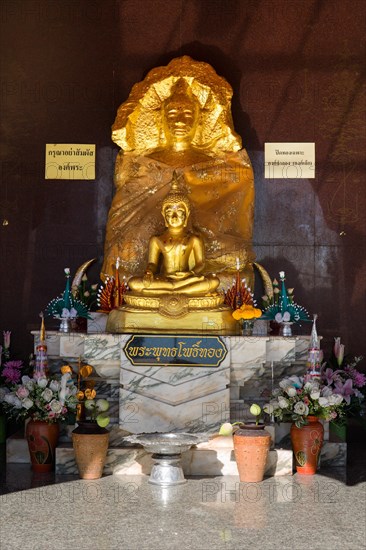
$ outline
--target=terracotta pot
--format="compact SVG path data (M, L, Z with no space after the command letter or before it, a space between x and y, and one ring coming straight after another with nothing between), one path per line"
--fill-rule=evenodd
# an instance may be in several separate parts
M29 450L32 468L33 472L43 473L50 472L54 469L55 461L55 450L57 445L59 434L59 423L50 423L43 421L31 419L27 424L25 432Z
M79 476L83 479L98 479L102 476L107 454L109 442L109 431L104 428L100 428L96 423L88 422L79 422L78 426L72 433L72 438L75 455L75 459L79 472Z
M317 416L307 416L308 424L299 428L294 424L292 424L290 432L292 446L294 453L297 473L304 475L312 475L316 473L324 435L324 430L323 426L318 420Z
M271 441L271 435L264 429L264 425L243 425L243 428L236 431L233 435L235 456L239 474L240 482L259 482L263 480L267 459Z

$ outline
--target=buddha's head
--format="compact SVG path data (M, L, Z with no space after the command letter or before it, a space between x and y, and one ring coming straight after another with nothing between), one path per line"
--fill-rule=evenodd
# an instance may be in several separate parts
M190 213L190 204L186 193L181 189L179 187L175 172L174 175L171 190L163 201L161 211L165 221L165 225L168 227L177 228L182 228L187 226L188 220Z
M199 109L199 105L192 92L189 86L184 79L180 78L172 88L172 94L163 102L163 111L164 127L168 138L170 137L177 142L190 142L193 138L196 129Z

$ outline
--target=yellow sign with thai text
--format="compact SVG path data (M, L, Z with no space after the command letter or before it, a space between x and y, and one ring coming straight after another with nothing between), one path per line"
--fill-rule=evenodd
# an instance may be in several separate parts
M61 180L95 180L95 164L96 146L93 144L46 144L45 173L45 179Z

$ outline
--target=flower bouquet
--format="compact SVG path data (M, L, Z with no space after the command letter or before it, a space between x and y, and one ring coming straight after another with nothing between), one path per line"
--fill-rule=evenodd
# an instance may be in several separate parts
M307 377L290 376L279 383L279 387L273 392L271 401L264 406L264 411L273 416L279 421L289 421L293 423L290 430L291 442L296 461L296 469L299 474L311 475L316 473L319 458L324 436L324 428L318 419L330 420L344 416L344 408L345 402L342 396L338 393L333 392L330 388L322 386L317 380L308 380Z
M362 408L366 386L366 375L358 371L355 367L363 360L362 356L355 357L349 356L345 356L345 347L341 343L341 339L337 337L334 345L332 354L329 360L322 365L321 379L323 384L327 390L339 395L344 399L344 416L336 421L336 424L344 425L345 419L349 416L355 416L359 414Z
M345 401L342 395L328 386L322 386L318 381L307 381L305 377L291 376L280 381L279 388L275 389L272 394L272 399L263 408L265 412L273 416L280 422L294 422L296 426L300 428L306 424L309 416L314 416L328 421L343 417L345 413Z
M6 395L10 393L12 385L20 381L22 374L23 362L20 360L11 360L10 349L11 331L3 331L3 346L0 345L0 443L4 443L6 440L6 408L7 410L5 399Z
M4 398L5 411L8 416L17 419L30 419L26 424L25 432L33 471L42 473L52 471L55 461L55 454L59 433L59 421L66 420L67 416L75 411L77 400L76 395L77 390L68 372L58 380L45 377L31 378L27 376L23 376L20 384L15 384L10 391Z
M26 376L22 376L21 383L13 385L11 390L5 394L3 403L6 415L18 419L28 418L49 423L53 423L66 420L68 414L75 412L77 401L76 395L77 389L73 383L68 372L59 380L43 377L36 379Z

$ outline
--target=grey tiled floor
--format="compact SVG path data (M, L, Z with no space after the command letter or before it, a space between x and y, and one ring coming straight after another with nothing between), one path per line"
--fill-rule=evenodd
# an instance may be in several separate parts
M6 491L0 498L0 550L28 550L88 549L103 550L228 549L247 549L258 548L266 550L303 549L366 549L366 482L362 481L353 485L347 485L344 472L326 472L311 476L292 476L269 478L258 484L240 484L236 476L208 478L190 478L185 485L165 489L149 484L146 476L105 477L95 481L57 479L53 480L30 475L23 467L18 466L8 470L8 480L2 489ZM20 477L28 477L29 489L19 491Z
M240 484L238 477L190 478L185 485L165 489L149 484L146 476L105 477L95 481L84 481L73 476L33 475L28 465L3 465L0 482L0 550L7 550L136 550L220 549L231 550L318 550L366 550L366 503L365 432L357 432L349 443L349 457L347 470L320 471L316 476L295 476L268 478L258 484Z

